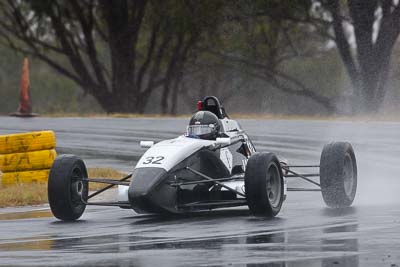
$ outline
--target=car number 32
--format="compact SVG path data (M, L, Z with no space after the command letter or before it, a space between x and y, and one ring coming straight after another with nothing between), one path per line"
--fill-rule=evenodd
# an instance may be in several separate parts
M148 156L150 157L146 157L144 161L142 163L146 165L149 164L162 164L162 160L163 161L165 157L163 156L158 156L152 157L154 156Z

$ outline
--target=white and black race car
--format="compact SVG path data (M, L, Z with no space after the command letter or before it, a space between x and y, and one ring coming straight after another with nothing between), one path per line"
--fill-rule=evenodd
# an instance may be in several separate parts
M54 162L50 172L48 183L48 198L51 209L55 217L62 220L76 220L81 216L87 205L117 206L123 208L132 209L138 213L174 214L221 208L247 205L252 213L257 216L273 217L278 214L286 197L286 191L311 191L320 190L326 204L331 207L339 208L351 206L355 196L357 185L357 167L354 151L348 142L337 142L326 145L323 149L319 165L290 165L272 153L257 152L249 137L235 120L230 119L216 97L210 96L198 102L198 110L191 119L186 134L173 139L162 141L155 144L151 141L142 141L141 146L148 149L139 160L132 173L119 180L88 177L84 161L73 155L61 155ZM118 186L118 200L114 202L93 202L89 200L113 186ZM291 177L301 178L317 186L321 189L287 188L285 179ZM89 194L90 182L109 184L102 189ZM320 168L318 173L299 174L295 168ZM319 183L311 177L320 176Z

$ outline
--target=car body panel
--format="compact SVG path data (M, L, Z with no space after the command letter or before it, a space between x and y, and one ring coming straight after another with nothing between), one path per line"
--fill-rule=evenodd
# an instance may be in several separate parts
M174 139L166 140L160 142L149 148L139 160L135 168L151 168L155 167L162 168L167 171L173 168L175 165L203 147L211 145L215 143L214 141L204 140L191 138L183 136L180 136Z
M170 185L182 181L186 182L204 180L204 178L191 172L188 168L199 172L213 179L224 178L240 175L244 178L244 173L248 159L254 150L249 138L240 128L238 123L229 122L231 131L225 133L224 137L230 139L229 145L221 145L215 140L205 140L183 136L159 142L147 150L138 162L133 172L130 185L128 190L122 186L119 187L119 200L129 200L133 209L139 213L161 213L165 212L174 213L186 212L187 208L179 208L188 203L199 201L210 201L222 199L229 200L244 199L244 197L216 186L213 182L207 183L185 185L176 187ZM234 186L235 190L244 194L244 179L234 182L227 182L227 186Z

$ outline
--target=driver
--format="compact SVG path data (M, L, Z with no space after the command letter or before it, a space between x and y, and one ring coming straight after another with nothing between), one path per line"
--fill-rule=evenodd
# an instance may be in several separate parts
M209 111L197 111L192 117L189 123L186 136L193 138L197 138L207 140L216 140L220 133L222 127L220 121L216 115Z

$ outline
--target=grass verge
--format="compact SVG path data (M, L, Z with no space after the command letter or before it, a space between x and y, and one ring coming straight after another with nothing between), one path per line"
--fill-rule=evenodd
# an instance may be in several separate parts
M27 184L17 184L9 186L3 187L0 184L0 208L8 207L36 205L43 204L48 202L47 193L47 183L31 183ZM119 179L126 175L124 173L120 172L113 169L105 168L89 168L88 173L89 177L102 178L115 179ZM97 190L106 186L105 184L91 183L89 190Z
M47 184L41 183L31 183L27 184L17 184L5 187L0 187L0 207L26 206L27 205L36 205L40 204L47 203L48 199L47 198Z
M108 168L89 168L88 171L88 176L92 178L102 178L115 179L115 180L123 178L127 174L116 170ZM99 183L90 183L89 188L90 191L98 190L106 186L107 186L107 184Z

